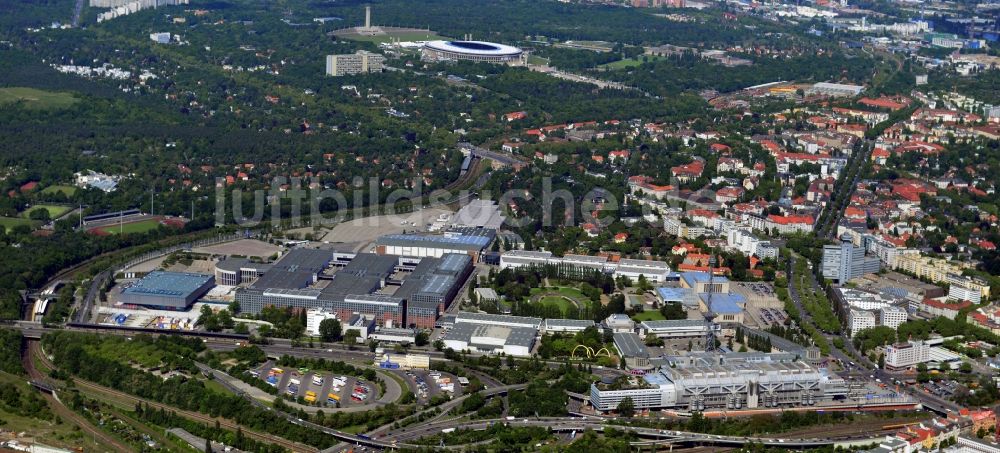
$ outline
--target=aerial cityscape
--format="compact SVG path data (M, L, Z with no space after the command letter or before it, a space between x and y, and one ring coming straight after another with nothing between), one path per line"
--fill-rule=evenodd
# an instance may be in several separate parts
M1000 453L1000 70L1000 3L996 0L820 0L758 2L741 0L7 0L0 10L0 340L0 451L57 452L747 452Z

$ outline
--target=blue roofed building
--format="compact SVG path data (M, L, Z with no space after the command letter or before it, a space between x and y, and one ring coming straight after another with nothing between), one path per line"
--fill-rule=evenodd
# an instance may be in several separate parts
M700 305L703 312L712 312L715 316L715 322L724 324L729 323L743 323L743 312L746 302L744 296L735 293L715 294L701 293L699 296Z
M201 274L158 271L153 271L124 289L119 296L119 300L122 304L169 310L186 310L199 298L215 286L214 276Z
M699 299L691 288L659 287L661 288L657 288L657 294L659 299L662 304L671 303L680 303L687 309L697 309L699 305Z
M729 293L730 281L725 276L712 276L707 272L695 271L681 273L680 281L682 288L691 288L697 293Z

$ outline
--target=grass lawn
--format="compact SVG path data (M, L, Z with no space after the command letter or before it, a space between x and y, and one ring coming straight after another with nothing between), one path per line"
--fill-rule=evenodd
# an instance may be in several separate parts
M158 220L151 219L142 221L130 223L126 223L120 227L119 225L111 225L100 228L102 231L113 234L118 234L119 232L126 233L142 233L156 229L160 224Z
M65 206L53 205L39 204L41 205L35 205L30 208L22 213L23 218L30 218L30 213L36 210L43 209L47 210L49 214L49 218L55 219L61 216L67 212L71 210L71 208Z
M657 310L649 310L638 314L632 317L636 321L644 321L665 320L665 317Z
M24 218L0 217L0 227L4 227L8 232L18 225L27 225L32 228L36 227L37 222Z
M559 287L557 292L561 295L568 297L575 300L579 302L586 301L587 297L580 291L574 288L566 287Z
M528 58L528 64L535 65L547 65L549 64L549 60L545 58L539 56L533 55L529 55Z
M221 395L230 395L233 394L220 383L214 379L205 379L203 381L206 388Z
M624 59L600 65L599 68L614 69L620 69L634 67L638 66L644 63L642 55L636 58ZM647 56L647 61L650 62L658 60L662 58L657 56Z
M65 92L55 92L23 87L9 87L5 88L0 88L0 104L11 104L20 102L24 107L32 109L60 109L72 106L77 100L71 93Z
M53 194L61 192L66 196L69 197L73 196L76 192L77 188L73 186L63 185L55 185L44 188L41 192L43 194Z
M564 314L573 306L572 302L571 302L563 297L557 296L545 296L541 298L540 303L546 305L554 305L558 307L560 311Z

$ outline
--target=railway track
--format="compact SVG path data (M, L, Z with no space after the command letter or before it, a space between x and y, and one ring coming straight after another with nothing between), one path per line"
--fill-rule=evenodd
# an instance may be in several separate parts
M136 396L84 380L78 377L74 377L74 385L78 388L83 389L132 404L141 403L153 409L161 409L175 413L179 416L211 426L218 422L221 427L234 431L238 428L242 430L243 434L256 440L275 444L294 452L319 452L317 448L293 442L275 435L261 433L249 430L233 421L219 417L213 417L196 412L184 410ZM25 360L31 362L30 355L36 355L44 365L52 369L57 369L45 355L40 353L37 342L31 341L31 346ZM130 449L115 451L132 451ZM38 373L38 377L44 378Z
M99 442L113 452L135 451L134 449L124 444L100 430L79 414L66 406L52 394L42 392L43 397L48 401L49 405L58 416L73 423L94 438L95 442ZM31 380L46 382L46 377L35 368L32 358L38 350L38 344L34 341L28 341L22 359L23 366ZM40 356L44 359L44 355L38 354Z

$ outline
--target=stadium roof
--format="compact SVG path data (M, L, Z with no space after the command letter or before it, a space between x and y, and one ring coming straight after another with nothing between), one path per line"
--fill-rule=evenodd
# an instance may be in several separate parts
M439 40L435 41L429 41L424 46L434 50L472 55L493 56L518 55L524 52L519 48L502 44L480 41L448 41Z
M214 277L210 275L160 271L153 271L122 292L123 294L140 295L153 295L163 297L184 299L211 281Z

